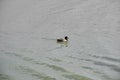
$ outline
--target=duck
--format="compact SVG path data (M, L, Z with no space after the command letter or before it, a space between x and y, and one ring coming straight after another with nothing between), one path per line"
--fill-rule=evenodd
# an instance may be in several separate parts
M63 40L63 38L57 39L58 44L59 43L68 42L68 38L69 40L68 36L65 36Z

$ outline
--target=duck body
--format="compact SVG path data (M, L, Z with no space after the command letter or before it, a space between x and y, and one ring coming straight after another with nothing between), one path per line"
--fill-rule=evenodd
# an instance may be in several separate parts
M57 39L58 44L60 41L60 43L67 42L68 41L68 37L66 35L64 39L61 39L63 38Z
M60 38L62 39L57 39L57 42L66 42L67 40Z

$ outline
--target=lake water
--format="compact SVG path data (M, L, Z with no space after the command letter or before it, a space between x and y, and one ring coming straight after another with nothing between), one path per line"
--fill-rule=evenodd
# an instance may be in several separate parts
M1 8L0 9L0 67L0 80L120 80L120 0L5 0L1 0L0 3ZM56 41L57 38L63 38L68 35L69 39L67 46L63 44L58 44Z

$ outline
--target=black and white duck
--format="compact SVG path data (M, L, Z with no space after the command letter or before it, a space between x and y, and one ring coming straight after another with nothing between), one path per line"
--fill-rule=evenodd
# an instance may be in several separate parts
M68 38L69 40L68 36L65 36L63 40L63 38L57 39L57 42L60 43L68 42Z

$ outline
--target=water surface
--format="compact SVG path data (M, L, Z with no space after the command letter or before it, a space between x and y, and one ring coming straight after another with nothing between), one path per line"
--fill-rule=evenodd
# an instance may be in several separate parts
M117 0L116 1L112 0L33 0L13 0L9 1L8 0L4 1L0 1L1 6L0 11L1 11L0 16L0 74L0 80L120 80L120 35L120 26L119 28L120 22L120 2ZM58 44L56 41L57 38L62 38L65 36L69 36L69 41L67 45L62 44Z

